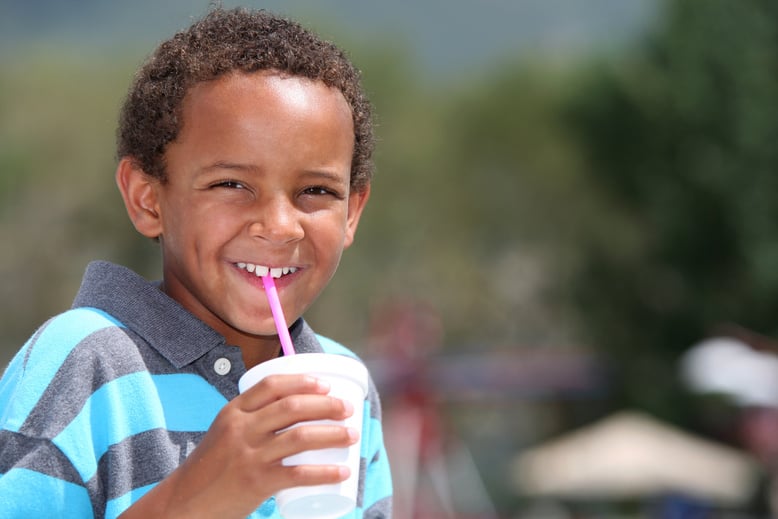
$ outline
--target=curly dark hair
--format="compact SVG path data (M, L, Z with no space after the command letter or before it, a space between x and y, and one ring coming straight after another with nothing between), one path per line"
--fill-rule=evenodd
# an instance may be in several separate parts
M161 44L137 72L121 110L117 135L117 152L119 157L130 157L148 174L166 182L164 153L168 144L175 140L181 128L182 103L187 92L197 83L215 79L233 71L251 72L269 70L320 81L339 90L348 102L352 113L355 140L350 181L352 189L361 191L369 184L373 171L372 155L374 144L371 106L361 86L360 73L340 48L322 39L297 23L263 10L231 9L215 8L200 20Z

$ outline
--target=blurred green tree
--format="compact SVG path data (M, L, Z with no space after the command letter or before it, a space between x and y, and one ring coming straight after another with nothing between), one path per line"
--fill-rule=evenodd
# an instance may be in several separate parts
M668 405L674 393L676 356L723 324L734 323L771 336L778 332L778 151L778 3L766 0L680 0L667 3L662 24L631 65L593 70L567 108L565 118L588 163L588 177L606 203L613 225L581 242L583 259L573 286L583 327L590 343L608 353L623 380L617 402L642 406L664 415L682 410Z

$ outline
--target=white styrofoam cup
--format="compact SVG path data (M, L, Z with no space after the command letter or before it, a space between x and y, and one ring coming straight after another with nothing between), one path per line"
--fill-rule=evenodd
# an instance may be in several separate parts
M276 496L276 501L282 516L286 519L335 519L355 509L360 465L360 441L346 448L333 448L305 451L283 459L283 464L289 466L303 464L336 464L348 466L351 475L341 483L288 488L280 491ZM342 355L321 353L299 353L266 361L248 370L239 380L239 389L242 393L269 375L280 374L307 374L327 381L331 387L329 395L352 403L354 410L353 415L342 421L302 422L291 427L313 423L333 423L346 426L362 432L363 404L368 388L368 370L359 360Z

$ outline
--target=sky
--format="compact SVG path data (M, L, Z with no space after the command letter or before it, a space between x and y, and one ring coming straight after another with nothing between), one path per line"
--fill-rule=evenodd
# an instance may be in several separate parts
M393 42L416 60L419 66L433 74L470 71L503 60L529 55L554 58L621 47L635 40L651 26L660 2L652 0L394 0L390 2L373 0L280 0L246 1L222 0L225 7L238 5L269 9L292 17L341 43L343 33L358 42ZM81 48L84 52L109 50L114 47L134 47L148 49L205 12L210 4L209 0L135 0L131 2L114 2L102 0L80 0L76 3L57 0L0 0L0 55L14 55L27 48L46 46Z

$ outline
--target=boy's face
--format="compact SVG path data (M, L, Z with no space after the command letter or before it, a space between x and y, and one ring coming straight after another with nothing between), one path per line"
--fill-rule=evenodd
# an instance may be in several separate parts
M354 137L350 108L340 91L307 79L264 72L249 74L237 73L193 87L184 101L182 130L165 152L167 183L151 182L148 191L156 215L149 227L135 225L147 236L159 235L163 252L164 290L183 306L224 335L229 343L243 346L277 344L276 332L260 278L248 270L253 266L292 269L275 281L288 323L292 324L315 300L335 272L344 248L350 246L369 191L351 193L349 183Z

